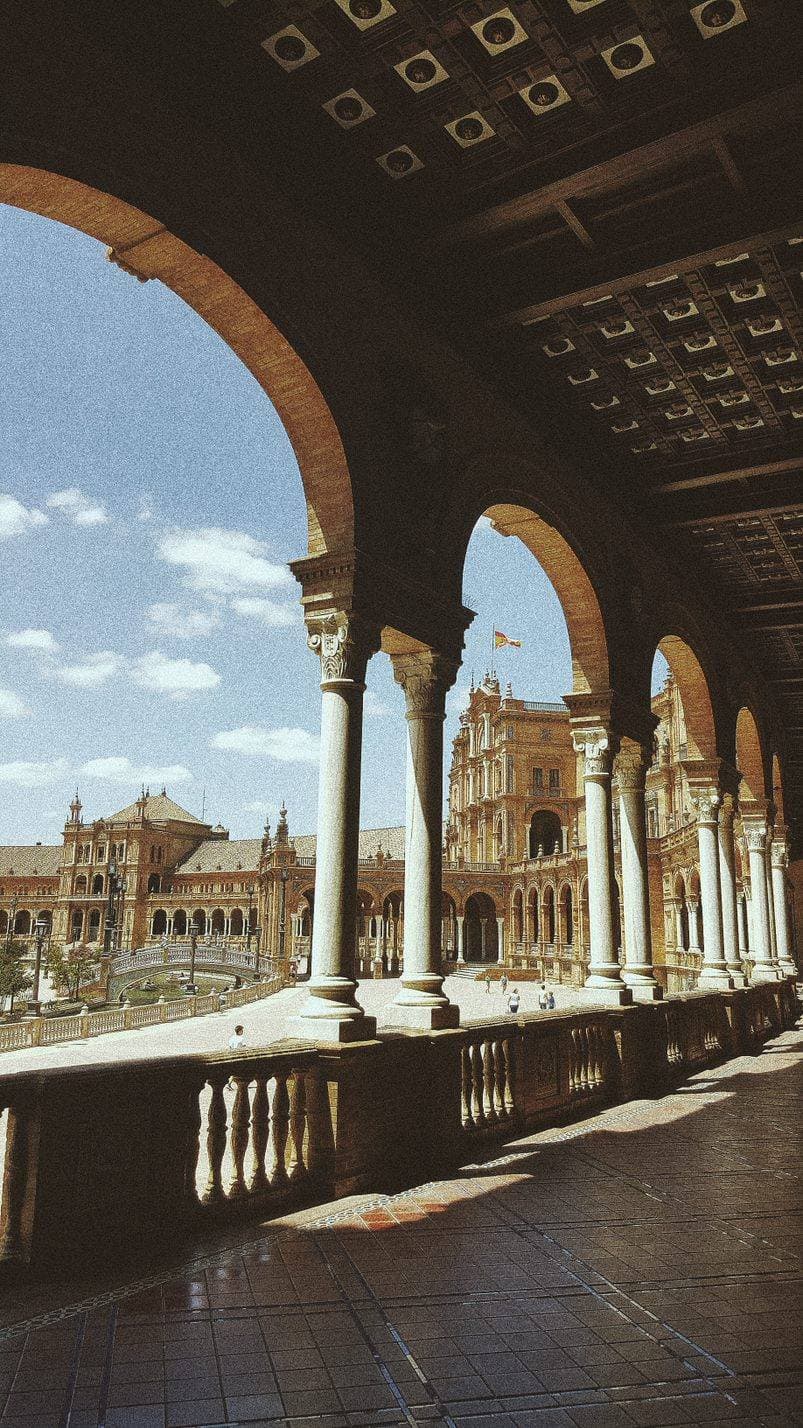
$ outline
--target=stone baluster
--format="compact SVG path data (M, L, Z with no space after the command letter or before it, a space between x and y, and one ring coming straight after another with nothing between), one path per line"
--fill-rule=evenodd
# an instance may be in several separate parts
M701 988L730 988L734 985L725 960L724 952L719 850L718 819L721 797L718 787L709 784L691 786L690 793L697 820L700 887L703 933L703 959L698 984Z
M269 1185L265 1163L265 1159L269 1141L270 1110L266 1076L261 1075L256 1078L256 1083L251 1106L251 1139L253 1158L253 1171L249 1189L251 1195L267 1191Z
M797 976L797 968L792 956L792 943L788 901L786 891L786 870L788 866L788 853L785 838L777 836L773 841L771 852L771 880L775 917L779 966L782 973L788 976Z
M779 980L778 965L773 961L769 922L769 903L766 870L767 823L765 813L749 813L743 810L742 818L749 859L751 894L752 947L754 964L751 980L756 983Z
M740 952L735 861L734 824L735 807L733 795L729 794L724 797L719 815L718 832L718 845L722 911L723 946L726 965L735 986L745 986L747 980L742 970L742 957Z
M391 655L394 675L405 694L407 735L404 900L405 932L403 972L399 992L382 1017L383 1026L404 1025L428 1030L458 1025L459 1009L444 995L441 951L442 873L443 729L446 694L456 676L456 664L430 649Z
M617 740L610 729L603 725L586 726L573 724L572 735L575 750L583 755L583 779L585 799L590 939L590 960L585 986L593 991L594 1000L626 1004L632 1001L632 993L622 981L614 927L614 874L611 787L612 760Z
M233 1080L235 1088L235 1096L232 1109L230 1142L233 1166L232 1179L229 1191L229 1198L239 1198L246 1193L246 1186L244 1166L249 1140L249 1132L250 1110L247 1077L234 1075Z
M272 1187L284 1186L288 1180L286 1153L290 1122L290 1105L288 1085L288 1072L276 1072L272 1109L272 1157L270 1178Z
M645 797L647 762L640 744L628 741L619 753L615 764L620 806L620 839L622 870L622 901L624 925L625 961L622 978L639 1000L658 1000L663 993L654 976L650 916Z
M290 1092L290 1132L291 1146L289 1175L290 1181L297 1181L305 1178L307 1173L304 1156L304 1151L306 1128L306 1087L303 1075L295 1074L292 1080Z
M308 643L321 659L321 745L315 879L315 913L312 937L312 967L308 996L299 1016L290 1020L291 1033L309 1039L340 1042L370 1037L375 1031L375 1020L367 1018L357 1002L354 969L357 896L360 781L364 680L368 658L379 646L379 633L352 614L341 613L309 622Z
M222 1166L226 1148L228 1115L224 1097L225 1080L216 1079L212 1084L212 1094L208 1112L207 1133L207 1148L209 1167L207 1183L203 1198L206 1205L220 1202L224 1197L222 1178Z

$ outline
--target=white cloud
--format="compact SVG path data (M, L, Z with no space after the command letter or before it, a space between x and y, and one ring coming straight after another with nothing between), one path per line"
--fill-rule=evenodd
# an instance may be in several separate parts
M222 731L215 735L210 742L212 747L251 756L261 756L284 762L298 762L317 763L319 756L319 737L303 729L286 727L270 729L257 726L244 726L237 729Z
M232 607L236 613L242 616L256 619L269 627L288 627L300 622L300 607L259 597L240 597L232 600Z
M153 519L155 514L155 509L152 494L149 492L143 492L140 497L139 507L137 513L137 520L141 522L147 522Z
M0 686L0 718L18 718L30 715L31 711L13 690Z
M31 628L10 633L5 640L8 647L33 650L49 654L55 654L60 647L49 630Z
M48 519L45 513L35 508L27 508L14 497L8 494L0 493L0 540L10 539L27 533L33 529L46 523Z
M113 783L134 784L174 785L191 781L193 775L184 765L176 764L162 766L134 765L126 756L110 756L91 760L82 765L79 772L81 777L102 779Z
M76 688L97 688L122 671L125 663L121 656L112 651L101 651L83 657L74 663L60 666L55 672L56 677L60 682Z
M216 688L221 682L220 674L205 662L194 662L187 659L171 659L156 649L137 660L132 668L131 675L135 684L148 691L165 694L173 698L183 698L192 693Z
M389 705L385 704L372 690L366 690L363 703L363 713L365 718L383 718L389 715L392 711Z
M174 529L161 537L157 546L159 557L185 571L185 583L192 589L215 595L231 595L286 586L292 583L292 577L286 566L269 561L266 557L267 548L264 543L245 532L212 527L195 529Z
M38 762L32 761L13 761L0 765L0 782L28 788L43 787L56 782L67 773L68 767L66 759L60 758L52 760Z
M189 609L173 602L157 602L148 607L147 614L149 620L160 633L166 636L182 639L202 638L208 636L220 623L220 617L212 610L203 610Z
M71 487L51 494L46 501L48 507L61 511L64 516L74 524L80 526L94 526L108 522L109 517L102 503L92 501L79 488Z
M466 685L457 684L447 693L446 702L446 708L447 714L454 715L458 715L463 712L468 708L470 700L470 687Z

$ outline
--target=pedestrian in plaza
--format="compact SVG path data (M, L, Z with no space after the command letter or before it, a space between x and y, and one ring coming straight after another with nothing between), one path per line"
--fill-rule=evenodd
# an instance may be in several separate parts
M548 997L548 1009L552 1010L556 1009L556 1004L554 992L550 990Z
M539 990L538 999L538 1004L539 1010L544 1011L548 1009L549 1005L549 996L547 991L546 984L542 982Z
M500 983L501 989L503 995L507 992L508 980L505 972L503 972Z
M520 1005L520 996L517 988L514 988L511 993L508 999L508 1010L511 1015L514 1015L518 1013Z
M235 1051L241 1049L244 1044L244 1028L242 1024L237 1024L232 1035L229 1039L228 1046L231 1051Z
M490 972L486 972L485 977L486 993L490 993L491 989L491 981Z

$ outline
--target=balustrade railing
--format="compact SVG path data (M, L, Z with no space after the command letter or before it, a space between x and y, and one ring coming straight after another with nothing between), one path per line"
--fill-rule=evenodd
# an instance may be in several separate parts
M280 990L283 983L279 977L272 977L224 993L212 992L202 996L194 995L168 1001L160 998L157 1002L135 1006L128 1003L91 1012L85 1007L80 1013L68 1016L46 1015L25 1018L15 1023L0 1024L0 1053L88 1038L113 1032L136 1029L151 1025L168 1023L244 1005Z
M199 1233L210 1218L225 1223L242 1214L262 1216L294 1204L330 1199L438 1173L523 1130L555 1125L621 1099L659 1094L683 1076L730 1055L757 1050L768 1035L794 1023L797 1002L788 982L677 998L631 1007L501 1017L442 1033L384 1037L348 1048L345 1055L307 1045L282 1043L259 1051L59 1068L0 1076L0 1260L30 1266L32 1271L84 1270L92 1260L132 1258ZM134 1009L110 1009L106 1025Z

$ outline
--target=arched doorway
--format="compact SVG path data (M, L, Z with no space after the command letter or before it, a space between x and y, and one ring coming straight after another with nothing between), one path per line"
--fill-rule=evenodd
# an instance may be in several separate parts
M554 890L550 884L543 889L542 900L542 918L543 940L547 947L552 948L556 942L556 930L555 897Z
M92 884L92 895L95 896L103 895L104 891L104 878L102 874L97 874L93 877Z
M529 855L530 859L550 855L557 851L562 851L562 828L559 816L553 811L544 809L534 813L530 821L528 839Z
M152 921L152 936L159 937L166 935L167 929L167 916L166 911L162 909L158 909L154 913Z
M173 914L173 934L178 937L184 937L187 933L187 914L185 910L179 909Z
M30 935L32 921L30 912L26 910L21 910L16 913L14 921L14 934L18 936L25 937Z
M489 894L482 892L471 894L465 903L465 957L467 962L496 962L498 955L498 937L496 904Z
M222 908L215 908L210 915L209 928L212 936L216 939L224 937L226 920L225 913Z
M513 894L512 913L513 941L516 946L520 946L524 941L524 912L523 893L521 889L516 889Z
M564 945L571 947L574 941L574 923L572 887L567 883L562 889L560 902L561 908L561 940Z
M383 903L383 913L385 952L385 969L393 976L398 974L403 954L403 892L395 889L385 897Z
M527 940L534 945L540 943L539 908L539 894L537 888L531 887L528 894L527 911Z
M90 944L98 943L100 936L100 929L101 913L99 908L94 908L90 910L88 930L88 940Z
M192 915L192 926L190 930L200 937L206 936L207 930L207 915L205 909L197 908Z
M238 938L243 936L245 923L243 911L238 908L234 908L231 912L229 920L229 927L230 935Z

